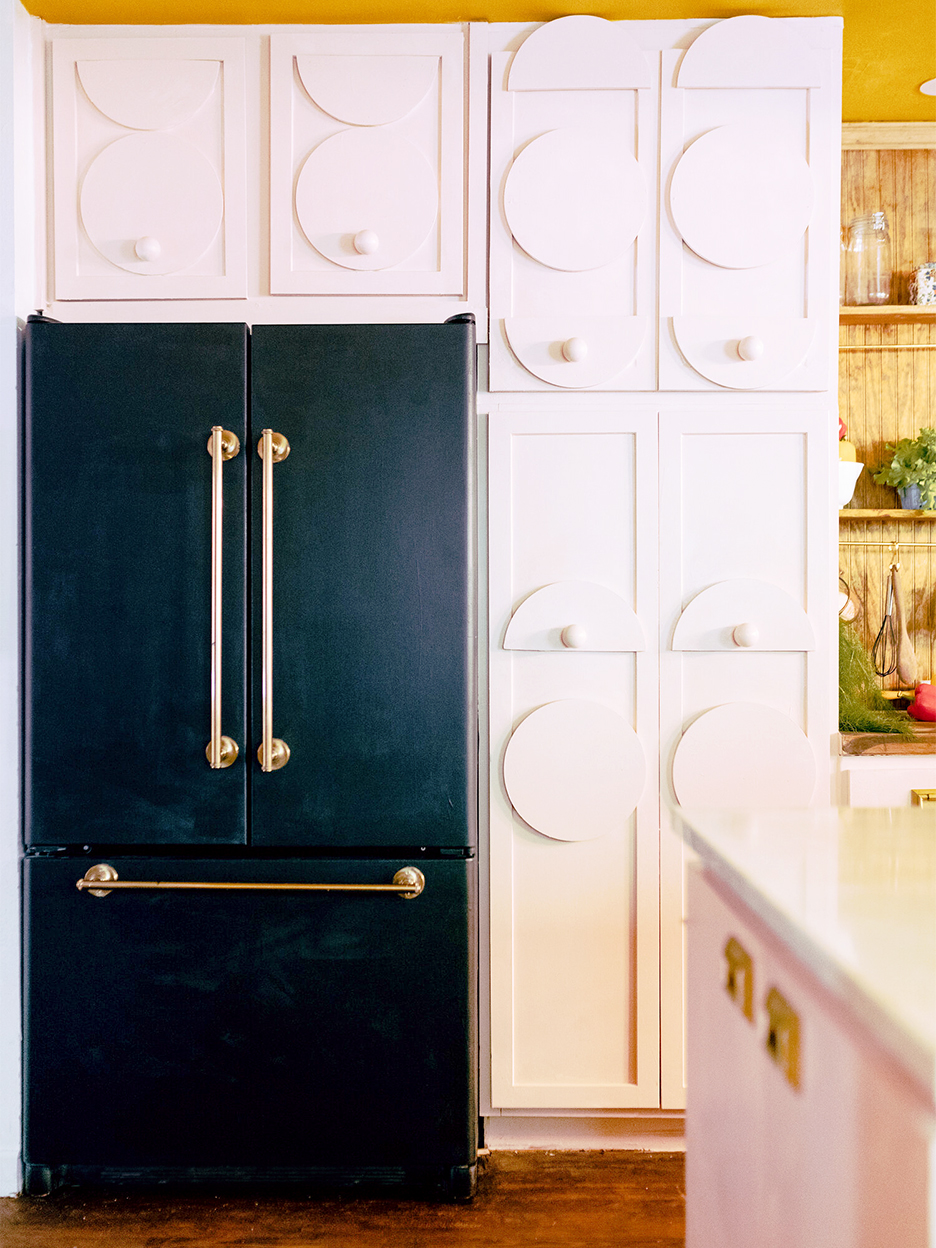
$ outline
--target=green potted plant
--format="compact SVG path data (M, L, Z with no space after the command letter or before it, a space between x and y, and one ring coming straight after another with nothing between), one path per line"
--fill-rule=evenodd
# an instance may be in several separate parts
M874 482L895 487L900 495L902 507L936 509L936 429L923 427L917 437L900 439L896 444L886 443L886 450L891 456L890 462L883 464L873 476Z

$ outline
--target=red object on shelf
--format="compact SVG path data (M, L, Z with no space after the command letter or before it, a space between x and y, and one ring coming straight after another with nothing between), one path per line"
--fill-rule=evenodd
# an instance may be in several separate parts
M847 436L847 427L843 419L840 416L839 421L839 440L844 440Z
M936 721L936 686L928 682L922 682L916 686L914 700L908 708L908 714L917 720L931 722Z

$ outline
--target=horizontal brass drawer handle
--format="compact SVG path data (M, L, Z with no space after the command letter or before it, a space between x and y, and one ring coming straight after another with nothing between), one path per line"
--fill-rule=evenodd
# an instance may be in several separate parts
M114 890L204 890L277 891L336 891L394 893L407 900L420 896L425 886L425 876L416 867L407 867L397 870L390 884L316 883L214 882L184 881L120 881L115 869L108 864L98 864L89 868L84 877L76 882L77 889L98 897L104 897Z

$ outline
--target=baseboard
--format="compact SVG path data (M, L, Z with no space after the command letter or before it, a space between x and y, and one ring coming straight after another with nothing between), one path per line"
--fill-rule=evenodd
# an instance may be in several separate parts
M13 1197L20 1194L21 1185L20 1159L17 1151L0 1151L0 1197Z
M680 1113L634 1118L592 1118L493 1116L484 1119L484 1147L493 1150L550 1149L568 1150L605 1149L681 1152L685 1150L684 1119Z

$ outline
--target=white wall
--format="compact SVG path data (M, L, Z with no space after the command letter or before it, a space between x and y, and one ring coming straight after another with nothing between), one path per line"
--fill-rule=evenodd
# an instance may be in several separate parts
M0 0L0 443L6 450L0 458L0 1119L0 1196L17 1193L20 1146L20 982L18 849L20 836L18 765L19 755L18 638L18 533L17 436L18 323L35 307L36 271L33 129L33 55L37 52L39 24L14 0Z

